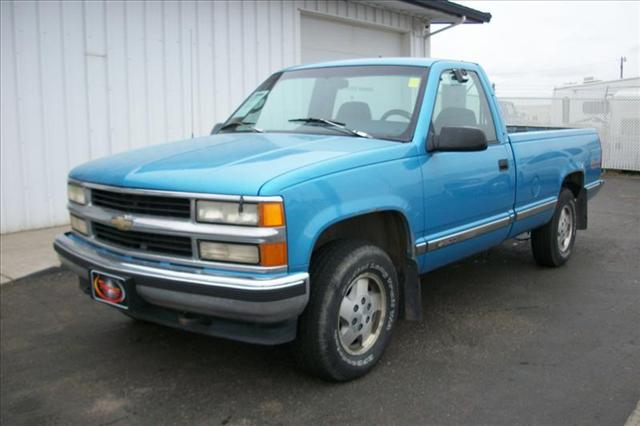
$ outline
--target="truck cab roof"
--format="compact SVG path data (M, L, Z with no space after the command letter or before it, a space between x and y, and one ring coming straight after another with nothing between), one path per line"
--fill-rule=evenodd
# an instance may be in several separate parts
M431 67L434 63L442 61L460 63L467 63L470 65L477 65L470 62L463 62L454 60L433 58L401 57L393 57L391 58L362 58L323 62L310 64L298 65L286 68L282 71L298 70L318 68L348 66L367 66L386 65L409 66Z

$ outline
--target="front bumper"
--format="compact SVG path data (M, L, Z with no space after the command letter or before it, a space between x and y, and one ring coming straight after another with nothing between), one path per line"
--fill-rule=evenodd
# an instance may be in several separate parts
M123 256L87 242L70 232L55 238L54 247L63 265L76 273L87 288L91 269L126 277L132 286L128 290L132 298L127 314L134 317L207 334L258 343L280 343L291 340L295 337L297 317L301 314L308 301L309 291L309 274L301 273L256 278L217 274L202 268L185 267L168 263L153 262Z

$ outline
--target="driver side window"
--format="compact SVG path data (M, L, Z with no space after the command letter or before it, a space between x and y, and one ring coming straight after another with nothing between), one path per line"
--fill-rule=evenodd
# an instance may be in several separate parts
M495 127L486 95L481 84L478 76L475 72L461 70L457 73L452 70L441 73L432 119L432 127L437 136L443 127L474 127L483 131L488 143L496 143L497 139ZM459 81L457 77L462 77L463 81Z

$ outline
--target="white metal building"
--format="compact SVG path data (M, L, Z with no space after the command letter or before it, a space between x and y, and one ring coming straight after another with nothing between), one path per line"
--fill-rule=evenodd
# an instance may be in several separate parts
M286 1L1 1L1 7L1 233L66 224L66 174L77 164L113 153L144 146L208 133L214 123L225 119L235 106L273 71L299 63L357 57L400 56L429 56L430 24L482 23L491 20L489 14L445 1L406 0L368 1L336 0Z

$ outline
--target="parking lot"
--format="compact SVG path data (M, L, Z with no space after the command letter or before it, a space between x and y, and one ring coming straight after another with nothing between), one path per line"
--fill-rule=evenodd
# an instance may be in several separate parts
M179 423L232 425L271 424L535 424L623 425L640 397L640 179L636 177L609 177L603 190L590 206L588 231L579 232L573 259L559 270L536 267L526 241L509 241L494 249L423 277L424 320L419 323L401 322L380 365L365 378L346 384L326 383L297 371L285 348L255 346L190 334L154 325L135 322L105 306L93 303L80 293L73 275L56 269L1 286L1 424L166 424Z

